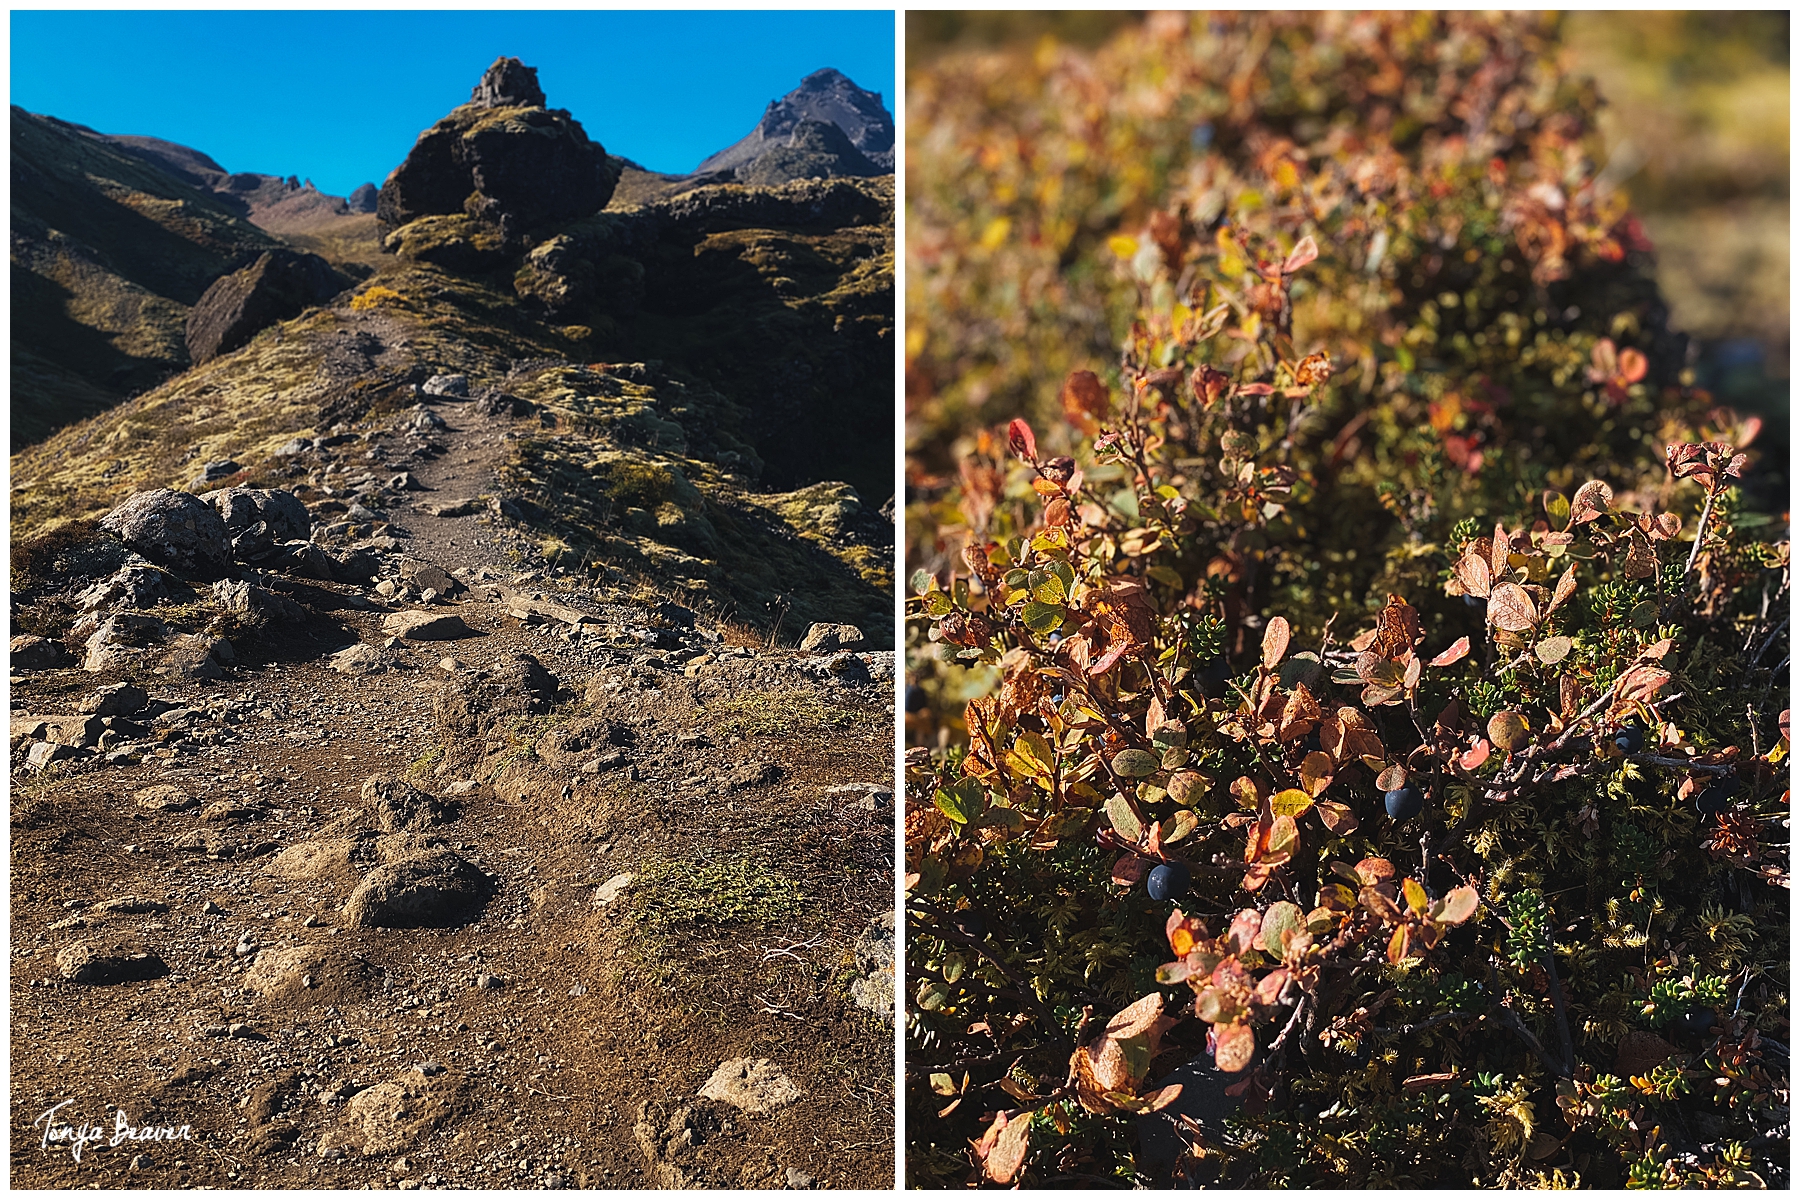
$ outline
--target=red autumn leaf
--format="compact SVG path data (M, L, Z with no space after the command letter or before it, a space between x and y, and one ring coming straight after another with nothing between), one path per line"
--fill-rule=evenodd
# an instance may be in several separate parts
M1470 642L1468 636L1463 636L1429 662L1430 666L1439 668L1451 666L1468 655L1470 648Z
M1009 1183L1022 1168L1028 1149L1030 1125L1030 1113L1015 1113L1009 1121L1007 1113L1001 1112L989 1134L994 1138L985 1158L984 1171L989 1179L997 1183Z
M1147 860L1134 853L1127 853L1116 861L1111 872L1111 882L1124 887L1131 887L1142 881L1149 871L1150 866Z
M1616 686L1618 699L1627 702L1635 701L1648 702L1665 686L1671 681L1672 677L1668 671L1646 665L1641 665L1632 668L1619 678Z
M1487 761L1491 753L1490 744L1484 739L1477 739L1476 744L1458 758L1458 764L1465 770L1472 771L1477 769Z
M1008 442L1013 453L1023 461L1034 464L1038 456L1034 433L1028 423L1022 419L1014 418L1008 428Z
M1576 492L1571 502L1571 516L1573 524L1584 524L1594 520L1609 510L1613 497L1611 487L1601 480L1592 480L1583 484Z
M1281 273L1285 275L1295 273L1318 258L1319 250L1316 241L1310 234L1299 241L1281 266Z

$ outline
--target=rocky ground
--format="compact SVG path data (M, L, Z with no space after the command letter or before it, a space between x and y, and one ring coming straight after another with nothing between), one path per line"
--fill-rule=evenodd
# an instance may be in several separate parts
M770 647L764 633L566 568L492 495L523 415L452 380L430 380L413 408L284 447L287 488L139 495L98 526L82 522L15 549L12 647L12 1176L14 1186L887 1187L893 1180L892 959L893 653L861 651L861 633L846 625L807 632L801 648ZM190 1138L108 1143L122 1120L138 1130L188 1127ZM236 474L236 464L207 464L190 488ZM70 1132L105 1127L76 1157Z

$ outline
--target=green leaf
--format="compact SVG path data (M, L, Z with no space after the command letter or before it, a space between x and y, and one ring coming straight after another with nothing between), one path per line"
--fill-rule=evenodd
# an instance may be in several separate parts
M1177 590L1182 590L1184 586L1182 576L1172 568L1160 564L1149 567L1146 572L1151 579Z
M959 782L949 789L938 789L934 796L934 801L939 809L950 819L959 824L967 825L979 818L986 809L986 790L979 781L966 779Z
M1143 827L1129 800L1122 795L1115 795L1106 802L1105 810L1114 829L1119 835L1134 843L1138 841L1143 832Z
M947 982L954 983L960 979L966 969L966 959L959 953L953 952L945 957L942 974Z
M1547 665L1554 665L1564 660L1574 647L1573 640L1566 636L1555 636L1539 642L1535 649L1537 656L1541 662Z
M921 569L914 572L910 580L911 586L915 594L924 595L933 590L936 582L931 572Z
M1062 605L1068 598L1062 581L1057 575L1047 572L1032 572L1033 577L1042 576L1033 583L1032 594L1035 600L1046 605Z
M1166 844L1176 843L1191 835L1199 827L1199 821L1195 814L1185 809L1180 809L1168 818L1162 840Z
M1281 900L1272 905L1264 914L1261 929L1261 938L1265 951L1279 957L1283 952L1284 938L1305 927L1305 915L1297 905L1285 900Z
M1114 773L1127 778L1143 778L1154 774L1160 767L1159 758L1141 750L1131 748L1119 752L1112 761L1111 766Z
M929 1080L932 1090L938 1094L947 1097L957 1095L958 1090L952 1076L947 1073L938 1072L931 1074Z
M1054 763L1054 755L1046 739L1035 732L1025 731L1019 734L1008 758L1008 764L1021 773L1033 777L1047 780L1051 775Z
M1274 815L1297 818L1309 810L1314 805L1314 799L1308 792L1298 789L1287 789L1275 795L1271 801L1271 810Z
M928 615L935 618L944 616L953 610L953 605L948 595L941 591L934 590L924 594L924 609Z
M1032 601L1025 604L1021 613L1023 621L1032 632L1041 635L1046 635L1059 629L1065 618L1065 611L1060 605L1048 604L1037 601Z

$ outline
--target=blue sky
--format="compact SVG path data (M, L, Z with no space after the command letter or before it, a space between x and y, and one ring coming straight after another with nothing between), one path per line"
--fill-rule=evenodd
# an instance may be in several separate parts
M503 53L536 67L550 106L568 109L605 148L654 170L682 173L751 130L765 107L817 68L835 67L894 107L895 49L892 11L671 12L587 11L13 11L11 15L11 103L108 133L156 136L203 151L230 171L310 177L323 192L343 196L363 182L381 183L423 130L468 97L486 67Z

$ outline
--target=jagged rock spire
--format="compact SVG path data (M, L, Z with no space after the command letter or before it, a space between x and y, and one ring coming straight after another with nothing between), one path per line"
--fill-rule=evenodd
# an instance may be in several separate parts
M545 96L538 82L536 69L525 65L517 58L501 56L489 67L479 84L472 90L471 103L484 108L509 107L546 107Z

